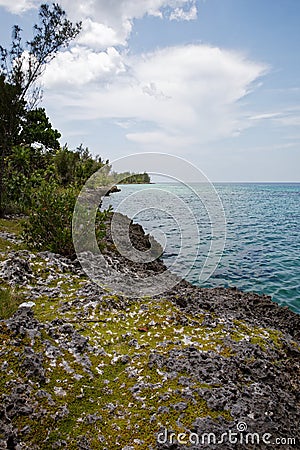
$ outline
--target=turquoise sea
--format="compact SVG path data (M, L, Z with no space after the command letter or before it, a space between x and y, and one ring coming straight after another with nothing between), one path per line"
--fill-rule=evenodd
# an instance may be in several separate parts
M165 247L163 259L167 266L171 268L181 248L185 263L189 269L185 278L191 282L205 287L234 286L244 291L251 291L271 295L274 301L289 307L300 314L300 183L289 184L261 183L215 183L214 187L224 207L227 233L224 250L220 256L219 264L212 275L204 284L199 282L199 276L212 240L221 238L212 234L210 225L211 220L204 205L206 201L205 186L198 184L187 186L177 183L164 183L152 185L122 185L120 193L114 194L105 200L104 207L110 204L117 210L130 216L136 222L140 223L148 233L152 233ZM199 232L198 241L193 234L196 217ZM182 230L193 237L182 241ZM186 207L193 212L193 217L187 213ZM198 253L195 260L195 248L198 244ZM199 202L199 193L201 198L204 202ZM154 202L149 200L154 195ZM163 195L167 191L169 195ZM163 232L165 238L161 237Z

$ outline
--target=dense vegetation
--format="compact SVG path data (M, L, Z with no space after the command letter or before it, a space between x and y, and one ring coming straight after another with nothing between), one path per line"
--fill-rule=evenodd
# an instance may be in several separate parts
M58 4L49 5L44 3L39 10L39 22L33 26L34 34L32 39L23 43L22 32L19 26L14 25L10 50L0 46L0 86L1 90L0 101L0 215L4 215L7 205L11 203L10 193L12 189L7 183L11 176L15 174L14 167L15 161L10 161L17 159L17 163L24 158L26 153L26 164L34 160L35 165L40 156L41 150L37 154L31 147L37 141L45 152L59 148L58 140L60 133L52 128L44 110L36 107L42 95L41 88L37 85L37 81L42 74L46 66L55 56L58 52L67 47L72 40L77 36L81 28L81 23L74 24L66 18L66 14ZM20 192L20 188L24 185L23 180L24 172L12 182L16 184L16 194ZM37 167L33 167L34 172Z
M126 172L122 174L124 178L121 182L121 184L146 184L150 183L150 178L149 174L145 172L143 173L134 174Z
M0 48L0 217L12 213L25 213L28 217L24 227L24 237L30 246L61 253L70 257L74 252L71 231L72 215L77 196L85 183L93 173L103 168L102 180L111 184L116 183L120 180L124 183L147 183L151 181L147 173L135 174L130 173L118 174L112 172L108 161L98 156L94 157L88 150L81 145L75 150L70 150L67 146L61 147L59 142L60 132L53 128L44 108L36 107L42 96L42 90L36 83L48 62L52 60L59 51L67 47L80 31L81 23L72 24L66 17L65 11L57 4L42 4L39 11L39 22L34 27L34 38L22 45L22 31L17 25L13 29L11 49ZM102 224L108 213L98 213L98 237L102 238L103 230Z

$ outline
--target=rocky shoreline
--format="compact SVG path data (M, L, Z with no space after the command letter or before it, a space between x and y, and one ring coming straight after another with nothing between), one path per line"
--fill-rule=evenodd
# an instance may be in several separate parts
M1 240L14 247L0 253L0 287L11 287L20 299L20 306L11 318L0 321L1 342L0 365L2 371L0 413L0 449L32 450L41 449L165 449L266 449L278 439L277 448L299 448L300 411L299 406L300 334L300 316L272 302L270 298L232 289L201 289L182 280L170 291L154 297L128 298L110 290L105 285L97 286L86 277L78 262L47 252L34 253L17 247L20 242L18 236L3 230L0 235ZM167 270L160 260L143 264L132 263L116 252L108 232L105 258L115 270L141 278ZM139 225L131 225L131 241L138 250L150 249L149 238Z

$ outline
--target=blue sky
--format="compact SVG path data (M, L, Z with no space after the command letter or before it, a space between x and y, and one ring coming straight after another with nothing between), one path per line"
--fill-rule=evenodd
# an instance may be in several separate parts
M83 20L83 32L69 50L60 54L48 67L43 77L44 94L43 103L53 123L62 133L62 144L67 142L72 149L82 143L93 152L111 160L137 152L164 152L183 157L195 164L213 181L300 181L300 2L296 0L121 0L63 0L61 4L72 20ZM19 23L28 37L36 19L39 2L34 0L0 0L0 44L8 45L12 24Z

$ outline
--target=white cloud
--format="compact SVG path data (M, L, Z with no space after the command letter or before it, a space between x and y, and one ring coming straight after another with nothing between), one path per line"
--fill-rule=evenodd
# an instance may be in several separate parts
M182 20L186 21L195 20L197 19L197 8L195 3L189 6L191 7L187 11L183 8L176 8L171 12L170 16L170 20L182 21Z
M259 120L257 121L264 120L273 119L281 116L283 114L280 112L275 112L273 113L265 113L257 114L253 116L250 117L250 120Z
M131 33L134 19L139 19L147 15L174 20L190 20L197 17L197 9L194 0L89 0L61 0L60 3L67 13L68 17L74 21L83 21L83 27L78 39L79 43L95 50L99 51L111 46L115 46L120 45L125 46ZM0 0L0 6L5 7L9 11L15 13L22 13L32 8L36 8L40 4L40 0Z
M270 112L258 114L251 116L249 120L258 121L267 121L284 126L299 127L300 125L300 120L299 107L293 108L286 108L279 112Z
M55 59L48 66L43 78L45 85L49 88L54 88L58 89L61 87L76 87L84 86L90 83L112 81L115 76L125 71L121 56L115 48L110 47L105 51L99 52L95 52L87 48L76 46L67 51L59 53Z
M128 39L132 30L133 23L133 19L140 19L146 15L179 20L189 20L197 15L197 9L194 0L109 0L91 0L87 1L79 0L61 0L62 5L73 20L84 20L88 19L93 21L93 30L98 34L104 31L102 27L106 28L105 33L106 37L112 34L113 40L109 45L124 45ZM90 37L86 39L92 44L94 40L90 35L89 29L87 32ZM86 31L84 30L81 39L85 40L84 35ZM99 48L97 45L92 48ZM97 25L98 23L98 31L96 31Z
M8 10L10 12L15 14L19 14L36 7L40 4L40 1L38 0L0 0L0 6L2 6Z
M222 137L238 135L242 130L263 117L248 117L242 114L237 102L253 89L253 85L267 71L265 66L248 60L242 55L215 47L204 45L194 45L170 47L143 55L132 55L125 49L133 26L133 20L149 15L175 20L194 20L197 16L196 0L87 0L62 0L61 4L72 21L83 20L83 29L73 46L67 51L61 52L48 66L43 80L49 96L60 97L61 108L73 106L72 116L82 121L107 119L120 124L127 139L138 144L154 146L161 143L172 148ZM14 5L20 10L35 6L35 0L21 0ZM9 2L1 1L6 7L10 7ZM123 46L122 52L119 46Z
M291 116L282 117L277 119L277 122L282 125L284 126L293 127L300 127L300 115L289 115Z
M162 150L168 148L172 148L173 152L178 149L185 148L196 143L196 142L193 136L188 136L181 134L169 134L165 132L161 131L149 131L151 132L135 133L128 133L126 136L127 139L136 143L142 146L146 146L155 147L159 144L159 149Z
M265 66L245 59L242 55L214 47L202 45L189 45L166 48L140 56L132 56L126 53L122 54L113 49L98 53L79 47L64 53L51 63L46 73L45 81L47 86L61 92L61 104L73 104L75 117L82 120L110 119L127 124L126 134L127 138L140 144L156 145L162 142L169 146L192 142L203 142L220 137L231 136L248 126L251 121L241 118L238 101L251 91L253 84L266 70ZM66 87L76 85L76 98L67 96ZM134 123L131 130L130 123Z
M116 46L120 44L125 45L127 41L121 41L115 29L109 26L105 25L101 23L95 22L89 18L84 20L82 26L82 30L77 40L77 43L88 47L97 50L103 50L109 47Z

